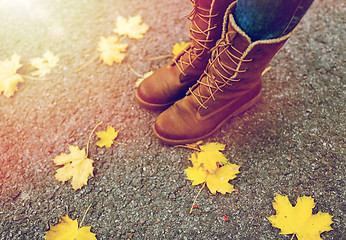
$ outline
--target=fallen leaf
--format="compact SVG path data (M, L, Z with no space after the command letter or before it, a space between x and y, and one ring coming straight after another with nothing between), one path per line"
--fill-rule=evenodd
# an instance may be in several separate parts
M112 62L121 63L125 57L125 52L129 44L125 43L121 43L118 38L119 37L113 36L111 36L106 38L102 36L98 45L98 49L97 49L101 54L100 53L100 58L104 63L108 65L112 65L114 63Z
M182 41L184 42L179 43L175 43L175 45L173 47L172 52L174 56L175 57L176 57L185 49L191 44L186 42Z
M193 181L192 185L197 185L205 182L211 193L216 194L216 190L222 194L230 193L234 191L233 185L229 184L228 182L236 177L236 174L239 173L239 166L232 164L227 164L217 169L214 173L207 172L203 166L197 167L196 166L185 169L187 175L187 179Z
M195 143L182 145L176 145L173 147L177 147L188 148L188 149L200 151L199 146L199 145L203 144L203 140L199 141Z
M118 131L114 131L116 130L112 127L110 126L107 126L107 130L105 131L100 131L96 133L97 137L98 137L101 139L95 144L100 147L106 146L104 147L108 148L113 144L115 137L116 139L118 135Z
M186 169L185 170L188 180L193 180L192 185L199 185L205 182L211 193L216 194L216 190L217 191L223 194L230 193L234 191L233 185L229 184L228 182L236 177L236 175L239 171L240 166L233 164L229 163L227 159L220 151L225 150L225 145L216 142L214 143L208 143L199 146L200 151L191 155L190 161L192 162L193 166Z
M199 141L195 143L190 144L186 144L187 147L192 149L196 148L200 145L203 144L203 140L202 140L200 141Z
M59 58L49 51L47 51L43 56L43 58L35 58L31 59L31 65L36 68L39 69L31 73L34 76L43 77L48 74L51 73L52 68L54 68L57 64L59 62Z
M153 71L150 71L146 73L142 76L144 77L138 78L138 79L135 84L135 88L139 88L138 87L142 81L143 81L154 73Z
M67 181L72 178L71 184L74 190L79 190L82 186L87 185L89 175L93 176L93 160L88 158L87 157L86 153L84 148L80 150L78 146L69 145L70 154L63 153L53 159L54 163L57 165L64 165L63 167L59 168L56 172L55 176L57 180L63 182Z
M227 164L228 160L221 151L225 150L225 145L217 142L211 142L213 143L208 143L199 146L201 150L201 152L196 153L196 165L200 165L203 164L204 168L211 173L212 173L221 165Z
M290 202L287 196L278 195L274 198L273 207L276 211L276 215L271 216L266 218L272 223L273 227L281 229L280 234L295 234L299 240L321 239L319 235L323 232L333 230L330 225L333 223L332 216L327 213L318 212L317 214L312 215L312 210L315 206L314 199L306 196L302 197L298 197L297 204L293 207Z
M229 220L229 219L226 215L222 214L225 221L228 222Z
M90 231L91 227L87 226L79 228L78 225L78 221L76 220L71 220L67 215L66 217L62 217L58 224L54 226L50 226L50 230L46 232L45 233L45 239L48 240L95 240L97 239L95 234Z
M127 19L121 16L118 16L116 24L116 28L113 29L113 32L120 35L126 35L131 38L137 39L141 39L143 38L145 33L148 31L149 27L146 23L142 23L142 17L139 15L131 17Z
M7 59L3 61L0 61L0 94L2 93L8 98L14 95L14 92L18 90L17 84L20 82L24 82L24 81L23 77L19 74L17 72L18 69L22 67L22 64L20 64L20 59L21 57L14 53L10 60Z

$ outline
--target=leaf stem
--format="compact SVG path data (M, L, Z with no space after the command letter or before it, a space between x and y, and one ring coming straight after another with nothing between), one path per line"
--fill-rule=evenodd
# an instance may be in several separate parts
M178 149L178 147L185 148L193 150L200 152L203 151L197 148L192 147L185 145L176 145L173 147L177 147Z
M47 78L41 78L28 75L21 75L28 80L41 81L45 81L49 79Z
M103 123L103 121L100 122L95 126L90 134L88 139L86 153L86 157L88 157L89 149L90 142L92 135L95 131L97 127Z
M173 57L173 55L164 55L160 56L154 57L147 59L147 61L152 61L161 59L166 58Z
M197 198L205 186L207 184L204 182L203 186L201 188L195 198L189 213L191 214L193 209L193 205L194 206L197 199Z
M98 57L98 55L93 56L88 62L87 62L80 67L76 70L75 69L75 73L77 73L81 71L96 60Z
M136 75L137 75L137 77L143 78L144 76L140 74L135 70L134 69L130 64L128 64L128 68Z
M80 229L84 221L86 215L88 211L92 205L91 203L85 212L81 222L79 225L79 227Z
M126 39L126 36L124 34L119 40L119 42L121 42Z
M125 143L123 143L116 141L113 142L119 144L126 146L128 145Z
M263 76L272 69L272 66L268 66L262 73L261 76Z

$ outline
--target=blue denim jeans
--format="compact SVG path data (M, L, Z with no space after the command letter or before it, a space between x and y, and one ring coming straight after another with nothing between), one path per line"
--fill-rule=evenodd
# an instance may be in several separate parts
M276 38L288 34L298 24L314 0L238 0L234 16L237 24L252 40L252 41Z

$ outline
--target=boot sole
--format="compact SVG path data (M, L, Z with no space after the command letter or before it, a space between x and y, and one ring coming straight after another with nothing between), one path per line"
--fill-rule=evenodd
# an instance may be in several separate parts
M207 138L213 134L218 130L230 119L244 112L253 106L260 100L261 96L261 91L259 94L250 101L243 105L236 111L231 114L221 122L210 132L200 137L191 139L184 139L180 140L168 139L159 135L155 128L155 123L153 126L153 131L157 138L164 143L168 145L181 145L194 143Z
M137 91L135 93L135 98L138 103L143 107L152 110L164 110L174 103L174 102L167 103L163 104L159 104L151 103L147 102L140 98Z

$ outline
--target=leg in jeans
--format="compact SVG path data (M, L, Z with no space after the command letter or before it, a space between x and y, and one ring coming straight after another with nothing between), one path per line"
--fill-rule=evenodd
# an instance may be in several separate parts
M238 0L235 13L235 20L237 24L253 41L277 38L285 35L291 31L300 21L314 0Z

